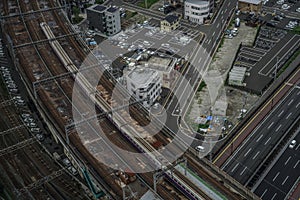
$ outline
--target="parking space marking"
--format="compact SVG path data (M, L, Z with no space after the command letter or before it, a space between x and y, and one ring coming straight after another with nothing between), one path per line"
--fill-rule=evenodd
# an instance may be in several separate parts
M261 141L260 140L263 136L263 134L261 135L260 136L256 141L257 142Z
M281 172L277 172L277 173L273 179L271 180L274 182L280 173Z
M270 129L274 123L273 121L267 128L268 129Z
M240 174L240 175L244 175L243 174L247 168L246 166Z
M278 131L281 127L282 125L281 124L276 128L275 132L279 132Z
M291 113L290 112L286 118L287 119L293 114Z
M300 161L299 159L294 166L293 168L295 169L299 163Z
M283 114L284 110L283 110L278 114L278 118L279 117Z
M269 139L263 144L266 145L267 145L267 144L271 139L271 137L267 138Z
M263 193L260 197L260 198L264 198L263 197L268 190L269 189L265 189Z
M231 172L234 172L237 167L238 167L239 163L237 163L233 169L232 168Z
M258 155L260 152L259 150L254 156L252 159L254 160Z
M288 175L284 180L281 185L284 185L287 180L289 177Z
M277 195L277 193L275 193L271 199L271 200L275 200L274 199Z
M291 158L291 156L288 156L290 157L286 160L285 165L287 165L287 164Z

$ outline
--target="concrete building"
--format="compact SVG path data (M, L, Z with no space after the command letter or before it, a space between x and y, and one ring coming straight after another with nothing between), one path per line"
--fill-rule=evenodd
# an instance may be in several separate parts
M206 18L210 16L210 12L212 11L214 5L214 1L212 0L186 0L184 3L184 18L190 20L188 21L194 22L198 24L203 24Z
M174 83L176 79L176 72L174 69L176 65L177 61L177 59L175 58L167 57L151 56L148 60L144 62L139 62L143 65L140 67L148 68L157 71L158 74L161 78L162 82L162 86L166 88L171 88L171 87Z
M239 0L238 3L238 9L243 12L243 11L246 12L251 12L258 13L260 12L262 8L263 2L262 0Z
M162 86L161 79L158 73L154 70L148 68L144 68L136 67L130 71L126 76L126 80L127 88L130 94L136 97L137 100L142 100L145 107L148 108L153 105L153 104L158 98L159 97L162 90L161 87Z
M245 86L244 80L246 75L248 75L247 70L247 68L245 67L241 67L233 66L233 67L229 73L228 83L229 85L238 86Z
M168 3L173 6L177 7L178 6L183 6L184 4L184 0L168 0Z
M179 26L180 25L179 22L180 21L179 16L172 14L171 15L167 15L160 23L161 27L161 30L168 32L170 32L177 29Z
M112 7L108 7L101 5L95 4L87 9L87 19L89 22L89 28L93 30L97 30L109 36L113 35L121 31L120 12L118 8Z

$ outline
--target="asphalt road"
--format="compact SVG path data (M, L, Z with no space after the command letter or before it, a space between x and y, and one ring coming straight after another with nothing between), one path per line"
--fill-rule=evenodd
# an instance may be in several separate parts
M300 139L299 128L298 132L295 138L294 138L297 142L296 147L292 148L287 147L283 154L279 157L277 161L270 170L267 174L263 180L254 192L261 198L264 200L279 199L284 199L288 195L290 190L300 177Z
M284 134L291 126L296 118L298 118L300 114L300 108L299 110L300 102L300 94L299 83L298 86L293 88L289 94L285 97L281 103L276 105L272 112L258 125L247 139L243 143L225 163L221 168L237 180L244 185L253 174L253 173L265 158L278 142Z

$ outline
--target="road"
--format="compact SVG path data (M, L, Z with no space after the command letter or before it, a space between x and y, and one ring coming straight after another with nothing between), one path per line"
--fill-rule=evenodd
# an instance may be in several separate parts
M280 140L290 127L291 127L295 120L299 118L300 112L300 97L299 99L300 93L299 84L291 90L289 94L285 96L281 103L277 104L275 108L267 116L255 129L251 134L234 153L234 154L230 156L226 163L221 168L237 180L244 185L248 183L250 178L258 167L264 160L267 156L270 151L278 144Z
M294 139L298 142L294 148L289 148L287 145L284 152L270 170L267 174L263 180L258 186L254 192L261 198L264 200L277 199L285 199L287 195L289 195L290 190L293 186L295 184L299 181L300 173L300 146L299 141L300 143L300 139L299 128L296 136Z

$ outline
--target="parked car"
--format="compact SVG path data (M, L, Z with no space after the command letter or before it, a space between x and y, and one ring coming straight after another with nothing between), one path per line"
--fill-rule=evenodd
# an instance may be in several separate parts
M204 152L205 150L205 148L203 146L199 145L200 146L196 146L195 149L200 152Z
M71 166L71 163L69 159L68 158L64 158L62 161L62 163L66 166Z
M36 136L39 141L43 141L45 138L43 134L36 134Z
M289 148L294 148L296 145L296 140L292 140L290 144L289 143Z
M78 173L78 172L73 166L69 166L68 169L75 177Z

